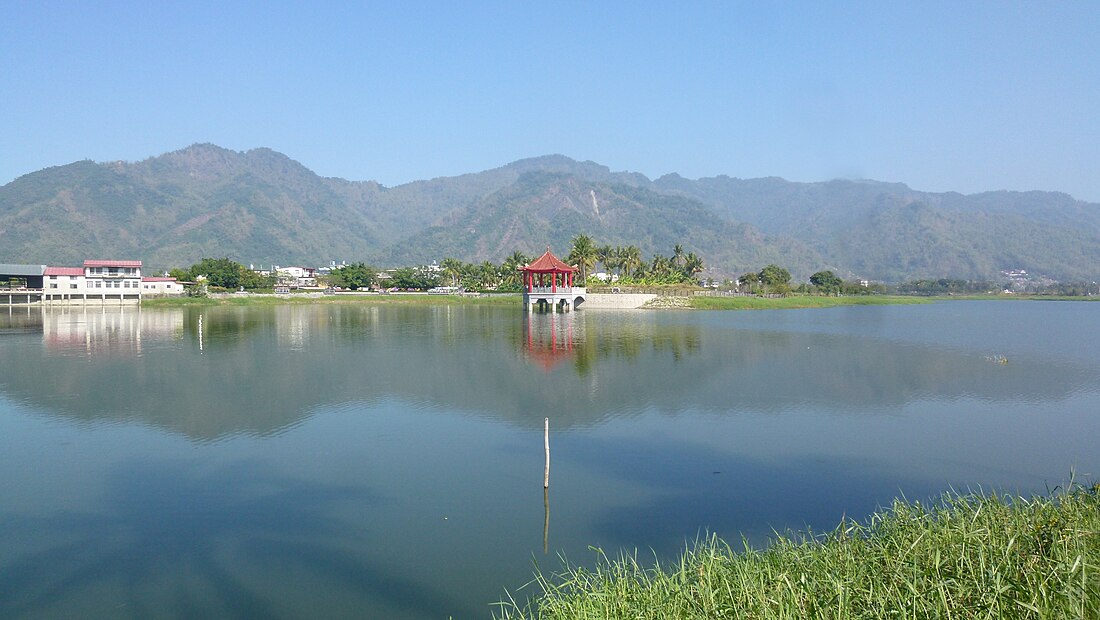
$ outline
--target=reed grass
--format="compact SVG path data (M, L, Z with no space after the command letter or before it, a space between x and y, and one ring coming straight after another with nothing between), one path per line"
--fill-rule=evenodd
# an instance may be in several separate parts
M714 535L694 543L673 566L643 565L634 554L611 559L599 551L595 568L566 565L562 573L538 574L526 588L538 590L532 600L519 602L511 596L499 606L498 618L580 619L713 618L797 619L962 618L1100 618L1100 484L1030 499L996 494L949 494L933 505L898 500L863 523L844 521L828 535L799 534L779 535L764 549L753 549L745 542L736 550Z

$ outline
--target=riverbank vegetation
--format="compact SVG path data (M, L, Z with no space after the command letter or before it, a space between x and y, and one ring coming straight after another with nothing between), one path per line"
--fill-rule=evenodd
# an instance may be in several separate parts
M754 295L766 298L778 296L812 296L839 297L892 295L937 298L1016 298L1085 299L1100 298L1100 286L1093 282L1060 283L1047 280L994 282L989 280L921 279L893 285L865 280L844 280L829 269L816 272L805 282L795 283L789 270L775 263L724 281L702 277L703 259L676 243L670 256L655 254L650 261L644 261L637 246L597 246L593 239L583 234L575 236L565 260L578 268L576 283L594 293L619 291L651 292L674 288L679 296L702 290ZM309 284L317 289L327 287L355 291L378 290L425 291L442 286L474 292L520 293L524 284L520 269L534 258L516 250L499 265L487 261L469 264L448 256L438 265L424 265L384 270L359 262L310 273ZM187 293L200 296L208 292L246 291L271 294L278 285L296 289L301 280L286 272L255 271L228 258L204 258L187 269L173 268L169 274L188 284ZM837 305L829 302L808 304L802 299L792 307ZM731 304L723 302L711 307L725 307ZM745 301L731 305L744 308ZM768 302L757 303L767 308Z
M690 299L690 306L695 309L708 310L743 310L776 309L821 308L856 305L897 305L931 303L930 299L895 295L851 296L832 297L819 295L808 295L800 294L784 296L760 296L750 295L728 296L695 296Z
M737 549L713 535L695 544L670 566L648 566L632 554L609 558L600 551L595 568L566 565L560 573L539 573L527 587L533 590L529 603L510 595L495 614L501 618L571 619L576 618L740 618L773 619L835 618L1100 618L1100 484L1087 488L1070 485L1070 489L1034 499L994 494L949 494L933 505L899 500L860 523L846 520L829 534L794 533L778 536L762 550L742 543Z
M221 294L203 297L172 297L146 298L141 301L141 306L147 308L167 308L197 306L254 306L300 304L389 304L422 305L521 305L520 295L434 295L413 293L399 294L339 294L335 295L303 294L278 295L266 294Z
M640 249L633 245L623 246L597 245L588 235L578 235L572 239L572 247L565 260L580 270L581 282L591 284L611 282L621 286L640 286L698 284L698 276L704 269L703 260L693 252L685 252L683 244L675 244L671 256L656 254L649 260L644 259ZM598 265L603 268L601 281L588 283L587 278Z

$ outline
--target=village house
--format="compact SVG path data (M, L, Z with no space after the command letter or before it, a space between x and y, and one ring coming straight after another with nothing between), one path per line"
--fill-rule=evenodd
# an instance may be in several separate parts
M312 268L292 266L290 267L280 267L276 266L276 272L279 280L279 284L287 285L293 287L312 287L317 285L316 278L316 269Z
M141 292L142 296L178 296L184 294L184 288L182 283L178 282L176 278L172 277L142 277Z

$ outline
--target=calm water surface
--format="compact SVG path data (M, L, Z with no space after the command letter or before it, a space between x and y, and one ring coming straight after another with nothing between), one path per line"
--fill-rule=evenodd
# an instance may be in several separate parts
M702 532L762 542L774 528L832 528L844 515L860 518L899 495L925 499L951 488L984 488L1033 493L1100 472L1100 319L1100 303L952 302L932 305L748 312L600 312L527 316L517 308L330 305L149 311L131 309L0 310L0 616L7 618L342 617L487 618L507 590L522 598L533 568L594 563L592 546L671 558ZM552 485L543 493L543 423L551 423Z

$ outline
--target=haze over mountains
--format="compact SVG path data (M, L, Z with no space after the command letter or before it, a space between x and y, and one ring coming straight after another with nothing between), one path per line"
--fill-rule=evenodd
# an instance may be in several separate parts
M140 259L155 269L189 265L204 257L229 257L247 264L327 264L329 260L363 261L383 267L425 263L451 256L468 262L501 261L515 250L536 256L549 244L559 255L568 252L570 238L583 232L602 245L638 245L645 257L669 253L677 242L703 257L711 276L733 276L777 262L800 279L825 268L842 275L894 282L923 277L998 279L1001 270L1018 269L1063 280L1100 279L1100 206L1054 192L927 193L896 183L839 180L800 184L776 178L740 179L723 176L691 180L672 174L655 179L557 155L522 160L491 170L391 187L319 176L283 154L263 148L240 153L204 143L135 163L82 161L29 173L0 188L0 262L72 265L91 257Z

